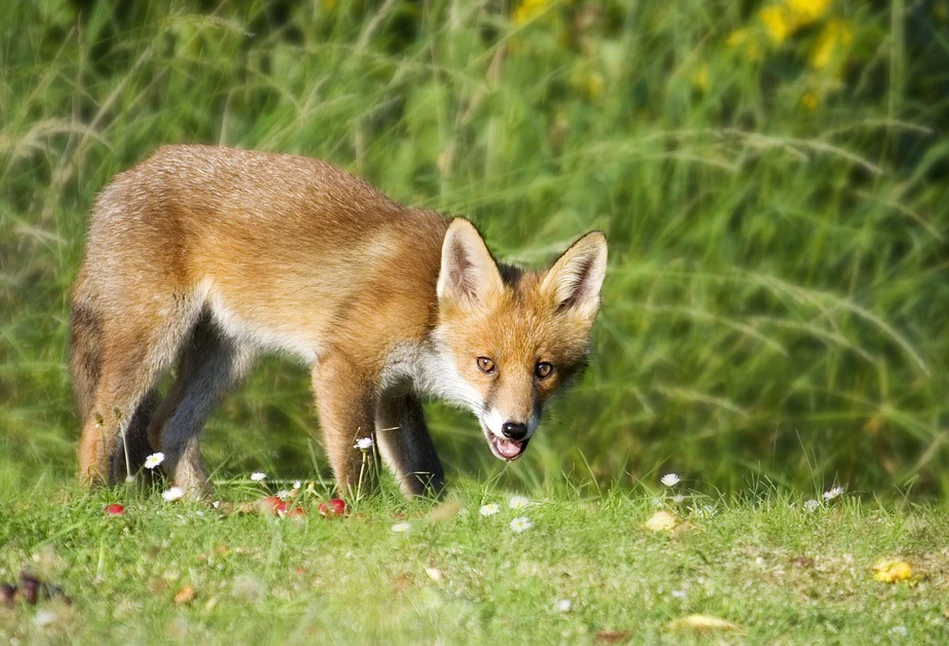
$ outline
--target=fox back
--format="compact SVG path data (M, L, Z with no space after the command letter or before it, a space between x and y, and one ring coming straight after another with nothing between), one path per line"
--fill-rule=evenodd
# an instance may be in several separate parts
M516 459L524 452L548 401L584 364L606 264L606 239L596 231L581 238L548 271L532 272L496 263L470 221L400 205L356 177L323 162L303 157L200 146L165 147L116 179L98 197L90 223L86 252L73 295L71 368L83 428L80 446L80 475L88 484L115 481L136 473L148 453L165 452L164 472L194 496L211 492L197 441L207 416L262 352L282 351L309 365L326 449L341 491L373 486L364 453L369 444L392 470L406 493L441 492L445 478L422 415L420 398L432 394L468 408L478 417L492 453L504 460ZM162 397L155 387L163 372L177 366L173 387Z

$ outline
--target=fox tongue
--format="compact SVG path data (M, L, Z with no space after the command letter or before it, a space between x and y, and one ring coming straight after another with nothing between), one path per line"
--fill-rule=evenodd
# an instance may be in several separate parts
M513 458L520 454L522 449L520 443L505 439L498 438L496 445L498 452L506 458Z

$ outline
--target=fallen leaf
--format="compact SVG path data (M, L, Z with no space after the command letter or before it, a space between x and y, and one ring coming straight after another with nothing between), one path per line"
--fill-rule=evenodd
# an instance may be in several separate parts
M428 515L429 520L433 522L441 522L449 519L458 514L462 507L461 503L456 500L449 500L439 504L430 511Z
M178 589L173 598L173 602L177 605L182 605L187 604L194 600L196 593L194 589L190 586L186 585Z
M909 580L913 574L911 565L907 562L899 559L880 559L873 565L874 577L877 581L888 583L894 583L900 581Z
M634 632L630 630L600 630L595 635L596 641L604 643L614 643L628 640Z
M692 522L685 520L687 521L680 521L674 528L674 533L678 535L684 533L696 530L698 528Z
M666 624L666 630L677 632L694 632L699 633L717 631L729 631L741 633L745 633L737 624L720 618L698 614L694 614L683 618L674 620Z
M407 590L413 586L413 578L407 574L403 574L393 578L392 583L395 591L400 592Z
M679 519L674 513L663 510L657 512L645 523L644 527L649 530L657 532L662 531L672 531L679 523Z

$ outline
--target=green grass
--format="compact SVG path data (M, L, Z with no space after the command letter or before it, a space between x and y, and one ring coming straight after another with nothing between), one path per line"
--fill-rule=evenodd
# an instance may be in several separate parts
M312 508L324 495L305 495L301 506L309 512L300 522L257 513L226 513L199 505L165 502L155 493L119 490L90 495L72 488L39 488L5 506L0 522L0 582L15 582L24 566L73 598L71 607L55 600L0 609L0 638L6 643L207 643L600 643L607 631L622 632L620 643L688 643L700 636L668 627L670 622L698 613L735 622L745 634L712 631L711 641L759 643L944 643L949 637L949 563L944 549L949 520L943 508L868 502L847 494L810 512L802 509L802 500L767 492L727 502L695 494L676 506L669 494L617 491L591 496L568 494L539 499L525 510L509 510L507 493L495 486L463 481L454 486L455 511L435 519L430 503L403 503L393 491L360 503L346 519L324 520ZM889 584L874 580L872 566L879 558L905 558L913 567L912 581ZM675 532L650 532L643 525L659 507L675 509L689 525ZM250 484L225 488L225 496L249 501L263 494ZM104 505L120 500L127 507L124 516L105 516ZM510 520L526 515L533 525L521 534L511 531ZM499 502L500 513L482 518L478 507L485 502ZM175 594L188 585L195 593L190 603L175 603ZM400 534L390 528L407 521L411 530ZM561 598L571 601L568 613L556 609Z
M124 3L47 0L0 6L0 584L27 568L64 589L74 602L0 608L0 641L31 643L275 642L590 643L613 635L636 643L687 642L701 637L669 630L669 623L695 612L727 619L746 633L714 633L710 639L762 643L945 643L949 593L944 496L949 490L949 306L949 182L949 9L946 2L832 2L826 14L774 43L757 13L770 2L548 2L531 14L521 2L220 2ZM603 228L610 240L610 265L590 370L545 420L526 457L507 467L492 458L472 417L432 403L427 412L461 512L434 522L429 503L406 503L388 488L341 521L322 521L308 496L303 522L163 502L155 491L79 491L74 481L77 434L66 366L69 290L81 258L86 219L96 193L117 173L173 141L214 143L322 157L362 176L398 200L472 217L498 255L525 263L545 263L588 228ZM305 370L275 357L266 361L208 422L204 453L227 498L254 501L261 491L232 481L260 467L278 478L327 476ZM658 474L683 473L692 494L675 508L692 526L669 535L643 529L656 506ZM516 489L540 502L526 511L534 527L515 535L510 509L484 519L477 508ZM878 558L906 557L920 578L892 585L874 581L870 568ZM811 513L801 506L836 482L849 494ZM833 24L837 35L829 64L817 70L812 59ZM197 592L190 604L172 602L184 585ZM104 506L125 503L125 516L105 517ZM404 514L412 530L398 535L390 527Z
M110 3L49 1L0 7L0 489L16 492L44 477L59 482L73 478L77 429L66 366L69 289L81 257L86 218L96 193L114 175L168 142L207 142L320 156L361 175L397 199L473 217L498 255L527 263L545 262L586 229L603 228L610 238L610 266L590 371L549 416L523 462L504 472L485 450L471 417L431 405L432 428L451 473L537 489L556 489L563 473L627 487L664 469L699 477L711 490L737 491L750 479L765 477L787 489L820 488L837 480L863 490L900 486L921 494L943 494L949 485L949 380L949 285L944 247L949 215L946 65L949 55L941 3L833 3L830 13L778 44L769 41L752 2L742 9L729 2L606 3L602 12L579 3L551 3L522 23L494 2L396 2L377 12L357 2L223 4L212 14L188 2L143 4L115 13ZM304 370L276 358L264 363L208 424L207 461L223 476L262 466L277 474L326 473ZM829 67L815 71L808 60L830 20L844 20L853 33ZM729 33L743 29L760 52L729 44Z

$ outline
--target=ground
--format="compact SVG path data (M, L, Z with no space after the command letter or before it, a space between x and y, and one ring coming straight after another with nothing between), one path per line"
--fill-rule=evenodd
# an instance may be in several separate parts
M0 524L0 580L16 584L23 569L54 587L51 598L0 608L0 638L18 642L151 643L166 641L308 643L329 638L340 643L610 643L685 643L708 633L713 641L760 643L944 643L949 636L949 551L945 547L949 518L940 508L866 500L846 492L831 500L809 503L771 491L725 502L689 493L684 483L646 493L615 492L523 498L469 481L456 483L446 502L403 502L393 490L348 505L344 517L323 518L316 507L331 495L321 487L299 493L289 502L290 515L274 514L266 496L293 486L248 480L221 487L222 505L164 501L157 487L88 493L69 487L41 488L8 504ZM122 514L109 514L108 505L122 505Z

